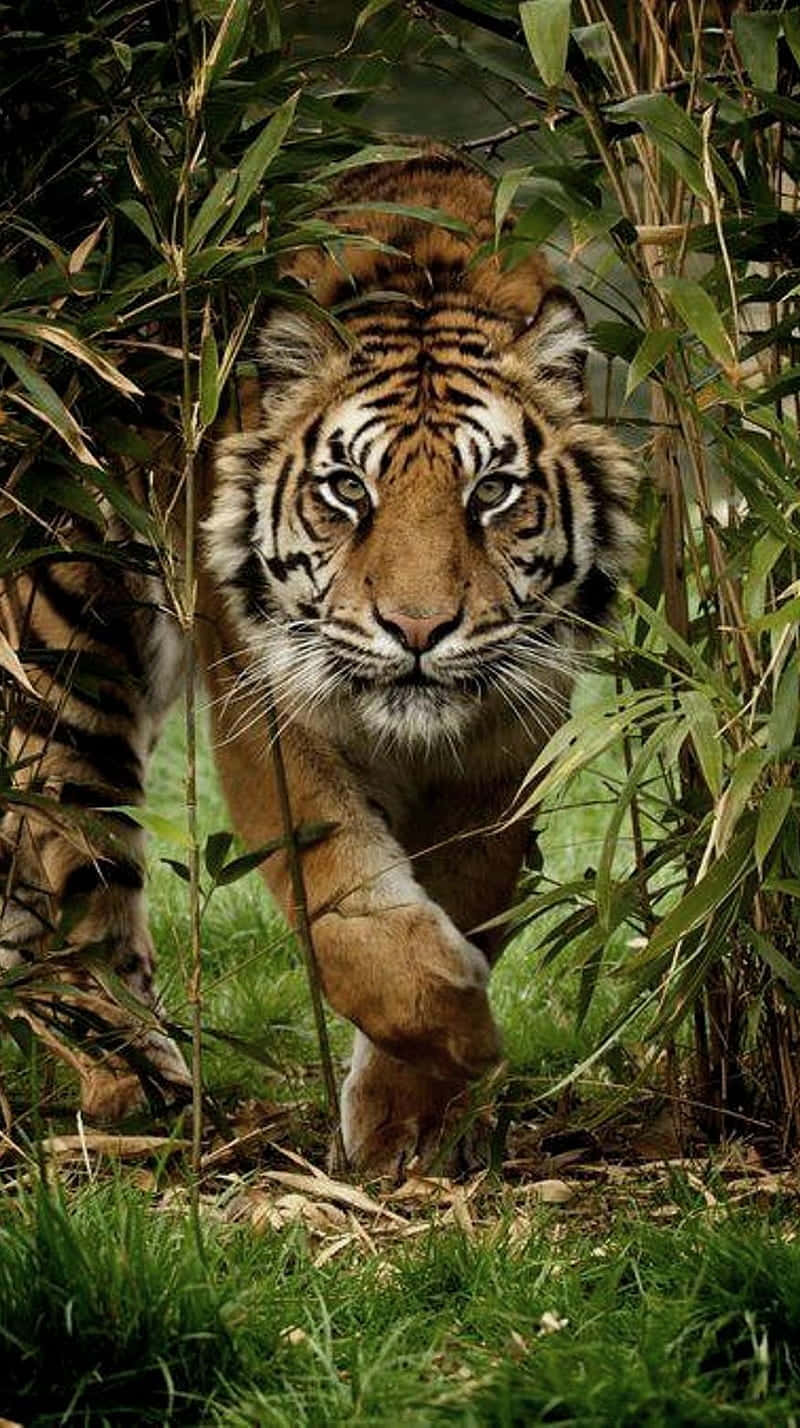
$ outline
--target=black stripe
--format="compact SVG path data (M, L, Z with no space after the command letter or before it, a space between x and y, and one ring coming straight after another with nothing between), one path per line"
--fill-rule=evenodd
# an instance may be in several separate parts
M576 571L574 556L573 508L566 473L559 464L558 471L558 491L561 520L567 546L566 552L562 560L555 565L553 571L553 585L556 586L567 583L574 578Z
M576 595L575 603L577 611L582 617L595 623L601 623L607 615L616 594L616 585L610 576L594 565L581 582Z
M140 677L143 671L140 655L136 645L130 623L130 603L127 607L107 602L106 590L96 597L73 593L55 579L50 569L43 567L37 570L35 578L37 591L43 595L56 613L66 623L95 641L113 649L122 656L130 672ZM102 614L90 602L95 598L102 598L104 610ZM119 615L120 610L126 611L127 617Z
M99 865L92 863L84 864L72 870L66 878L61 895L64 901L77 896L84 896L96 891L112 887L142 890L144 883L142 871L137 865L124 861L108 861L104 859Z
M271 525L273 545L277 551L278 544L278 533L281 522L283 498L287 482L293 466L293 458L290 454L285 460L280 471L274 488L271 511Z
M584 450L578 449L571 452L580 477L589 489L593 511L594 536L597 545L604 546L608 544L610 536L607 507L610 502L605 486L604 472L600 464L592 454Z
M98 786L70 781L62 783L59 802L77 807L108 809L109 805L132 801L125 796L125 791L118 788L113 793ZM126 813L114 809L113 813L107 811L106 816L133 829L140 828L136 820Z
M242 590L244 594L245 612L250 619L261 620L268 618L274 608L274 602L270 590L266 572L262 561L255 550L251 550L239 567L235 575L224 582L227 586Z
M296 569L303 569L310 580L313 580L313 571L310 559L306 553L301 551L290 554L282 558L276 556L267 558L266 565L270 573L280 582L284 584L290 573Z
M142 791L141 762L126 738L118 734L99 733L85 730L63 717L53 722L52 712L32 703L21 701L14 713L14 724L22 730L34 734L48 743L54 743L71 750L84 759L101 778L121 793L123 789L131 791L125 801L133 801Z

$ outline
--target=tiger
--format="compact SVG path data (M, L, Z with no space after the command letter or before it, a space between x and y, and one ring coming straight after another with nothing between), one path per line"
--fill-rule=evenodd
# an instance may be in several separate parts
M215 759L235 829L255 849L281 836L283 815L272 746L277 732L294 825L324 824L329 834L301 849L302 873L318 977L328 1004L356 1028L352 1057L341 1090L341 1132L348 1163L359 1173L400 1176L409 1164L429 1165L463 1115L473 1083L498 1063L502 1046L488 998L489 973L503 946L502 915L512 902L530 834L524 820L507 817L528 769L569 709L576 647L607 620L637 547L637 463L610 430L591 419L586 379L589 333L581 307L535 250L508 264L496 242L493 182L464 156L429 148L409 158L350 169L337 183L322 214L343 234L338 246L302 249L285 265L285 298L265 317L258 339L258 378L243 382L238 423L215 436L202 472L197 643L208 689ZM3 835L19 856L17 887L7 905L4 942L18 957L42 935L42 897L51 909L78 888L86 909L68 937L105 936L114 972L154 1008L153 950L146 919L140 829L120 809L142 800L147 762L181 664L154 571L131 576L96 562L47 565L20 575L4 595L4 622L40 698L18 700L14 738L38 756L37 785L106 822L117 846L101 849L17 813ZM82 1069L91 1111L111 1117L129 1108L143 1081L109 1056ZM188 1080L179 1050L151 1024L142 1032L141 1056L178 1094ZM290 855L282 852L262 864L262 876L291 924L297 921ZM67 681L71 653L107 661L90 694Z

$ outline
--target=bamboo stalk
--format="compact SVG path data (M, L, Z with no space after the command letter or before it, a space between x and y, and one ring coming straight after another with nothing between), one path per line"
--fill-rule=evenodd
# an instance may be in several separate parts
M319 973L314 946L302 865L291 807L291 800L281 742L279 722L271 690L267 686L266 710L276 789L287 850L297 934L303 954L320 1054L322 1075L333 1133L332 1171L340 1174L347 1170L347 1161L338 1118L338 1096Z

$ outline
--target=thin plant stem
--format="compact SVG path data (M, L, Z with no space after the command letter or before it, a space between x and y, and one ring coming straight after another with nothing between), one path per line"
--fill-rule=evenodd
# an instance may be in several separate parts
M291 807L291 801L282 749L277 711L270 690L265 702L276 789L283 828L286 841L297 934L303 954L320 1054L322 1077L331 1121L334 1126L332 1166L334 1172L346 1172L347 1161L338 1118L338 1099L335 1074L330 1047L318 967L314 947L304 878Z

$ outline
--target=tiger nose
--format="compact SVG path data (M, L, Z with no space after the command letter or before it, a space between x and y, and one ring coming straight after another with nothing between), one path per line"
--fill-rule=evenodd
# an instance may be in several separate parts
M383 612L376 606L375 613L378 622L398 639L409 650L421 653L431 648L455 628L461 620L461 611L449 612L437 611L430 614L420 615L394 610Z

